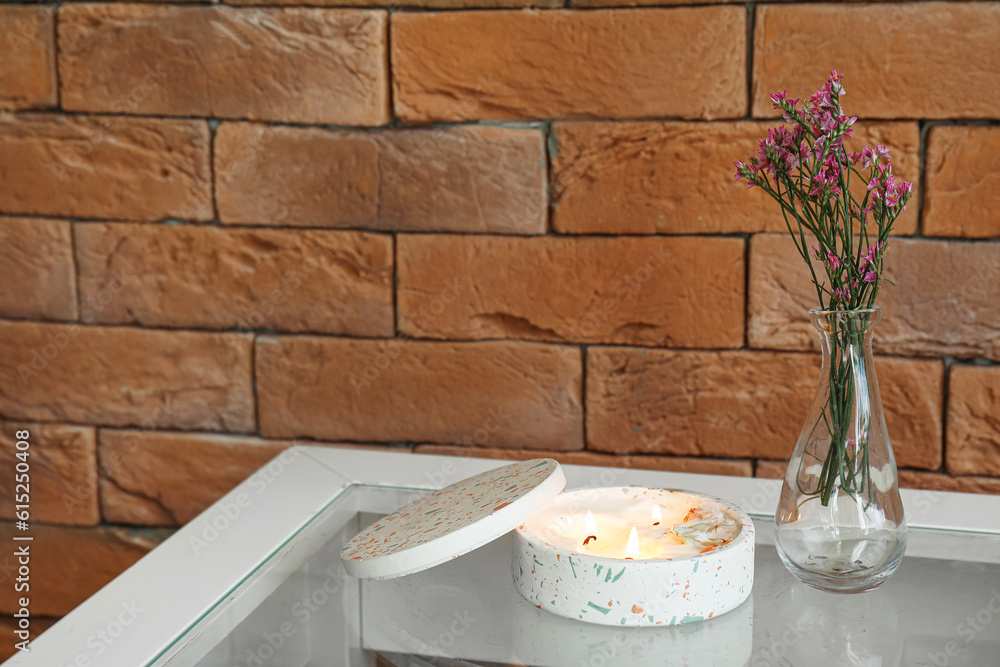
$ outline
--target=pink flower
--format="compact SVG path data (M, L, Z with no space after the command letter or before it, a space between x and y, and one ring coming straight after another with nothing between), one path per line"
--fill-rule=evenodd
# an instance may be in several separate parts
M833 291L836 298L838 300L845 303L849 301L850 297L850 289L846 286L843 288L835 288Z
M835 270L842 267L841 259L831 251L827 255L827 263L829 264L830 268Z
M912 191L912 183L901 180L893 175L889 175L885 183L885 202L886 206L894 208L900 205L905 211L905 203L911 195Z
M864 276L864 282L872 283L876 281L879 275L872 269L868 269Z
M873 266L877 265L878 261L886 251L887 245L885 241L879 241L874 244L869 246L866 253L861 258L861 269L865 270L867 267L870 272ZM869 280L867 276L864 277L867 282L873 282L873 280Z
M839 96L846 94L844 87L841 83L843 79L843 75L834 70L832 70L828 78L827 85L830 87L831 91Z
M794 109L800 100L800 98L791 98L787 97L787 91L783 91L779 93L774 93L769 96L773 104L773 108L786 110L790 109Z
M876 160L875 153L868 147L864 147L861 152L861 156L863 163L863 168L868 169Z
M865 257L870 262L875 262L885 251L887 247L886 241L877 241L874 245L870 245Z
M754 165L747 165L741 161L735 161L735 165L737 170L735 176L735 181L738 181L743 178L747 178L747 189L754 188L756 184L753 179L754 176L759 167L754 168Z
M811 255L816 259L822 259L822 253L821 248L817 245L812 245L811 248Z

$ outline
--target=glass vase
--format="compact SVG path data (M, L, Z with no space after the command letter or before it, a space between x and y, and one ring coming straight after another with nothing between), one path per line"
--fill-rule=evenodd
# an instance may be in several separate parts
M817 308L809 311L812 323L819 331L822 344L822 366L817 392L787 468L775 521L777 550L786 567L803 583L830 592L855 593L875 589L898 567L906 547L906 523L899 492L896 464L887 431L873 362L872 333L881 316L881 307L851 311L824 311Z

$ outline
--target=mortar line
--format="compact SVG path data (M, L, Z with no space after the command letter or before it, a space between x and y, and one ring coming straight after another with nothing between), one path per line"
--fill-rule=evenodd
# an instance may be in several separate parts
M74 293L76 304L76 312L75 321L81 321L83 314L83 306L81 282L81 277L79 267L78 255L79 249L76 232L76 223L69 222L71 242L71 252L73 265L74 285Z
M260 414L260 406L256 357L257 345L259 334L255 333L252 337L250 351L251 378L254 404L254 413L255 435L262 437Z
M62 5L53 6L52 25L51 27L53 35L54 56L55 60L54 65L56 92L56 109L62 110L62 99L61 95L62 91L61 76L61 50L58 27Z
M587 400L587 376L588 344L580 344L581 358L581 407L582 429L583 451L591 451L589 446L587 428L588 401Z
M746 58L747 104L747 117L753 117L753 90L754 42L756 15L756 4L748 1L745 5L747 13L746 21L747 25L747 54Z
M926 186L927 180L926 175L927 147L930 130L932 126L924 120L918 121L919 129L918 162L917 189L917 200L916 204L917 212L917 219L916 228L913 235L915 237L923 237L926 194Z
M394 232L392 236L392 301L393 325L393 337L398 338L400 334L399 325L400 316L399 313L399 272L398 268L399 264L398 253L398 235Z

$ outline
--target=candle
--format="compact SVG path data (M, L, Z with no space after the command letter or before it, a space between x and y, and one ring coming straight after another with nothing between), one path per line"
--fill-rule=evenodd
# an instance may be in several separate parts
M514 582L523 596L540 607L561 615L604 624L635 625L674 624L718 615L738 606L750 593L753 575L753 524L743 511L723 501L690 492L627 487L565 492L534 513L515 533Z
M740 523L736 516L717 501L677 491L653 496L640 490L630 489L628 493L605 498L596 495L588 505L585 496L580 499L581 506L567 505L554 512L539 512L524 524L531 532L541 536L550 544L579 553L610 558L631 558L636 559L671 558L694 555L727 543L738 534ZM636 548L625 553L634 531ZM591 508L582 511L582 507L597 507L597 513Z
M627 559L641 558L636 527L632 525L624 552L624 557Z

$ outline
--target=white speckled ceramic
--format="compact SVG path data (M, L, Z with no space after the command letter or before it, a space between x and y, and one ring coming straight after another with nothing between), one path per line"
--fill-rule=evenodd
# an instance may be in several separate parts
M354 537L341 551L341 559L348 574L362 578L386 579L419 572L469 552L508 533L557 495L565 486L565 476L559 464L551 459L533 459L501 467L461 481L420 499L379 520Z
M522 596L539 608L566 617L604 625L637 626L677 625L715 617L740 606L751 593L754 571L754 526L748 515L739 508L723 500L685 491L676 491L719 503L736 515L741 523L740 533L731 541L708 552L685 557L633 560L598 557L552 546L542 536L529 532L523 525L516 530L512 567L515 585ZM576 491L560 495L554 502L572 504L575 493L592 499L594 492L636 492L634 487ZM583 507L590 501L577 501Z

